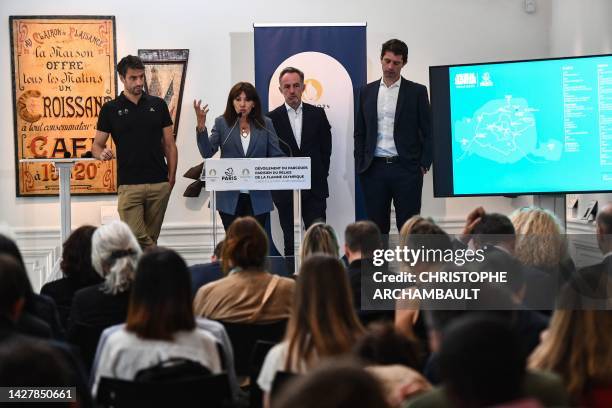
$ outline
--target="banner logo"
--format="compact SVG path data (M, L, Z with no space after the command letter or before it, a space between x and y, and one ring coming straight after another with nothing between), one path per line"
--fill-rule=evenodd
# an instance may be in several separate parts
M307 103L316 104L320 100L323 93L323 87L321 83L316 79L312 78L309 78L304 81L305 85L305 89L302 97Z

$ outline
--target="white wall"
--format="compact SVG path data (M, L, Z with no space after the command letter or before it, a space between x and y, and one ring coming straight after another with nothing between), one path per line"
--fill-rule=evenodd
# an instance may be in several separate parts
M343 22L367 22L368 81L380 77L379 56L380 44L393 36L402 39L409 44L409 62L403 73L405 77L428 85L428 67L432 65L547 57L556 37L550 35L551 17L559 18L551 0L539 0L537 12L529 15L523 11L523 0L391 0L384 3L364 0L348 1L313 0L302 4L278 0L260 1L235 0L231 2L175 0L168 3L108 0L102 2L18 0L0 2L1 17L5 25L0 34L0 78L0 103L5 108L0 111L0 206L0 219L24 234L36 228L49 232L57 230L59 225L58 203L52 198L15 198L14 146L13 141L9 31L6 27L9 15L116 15L117 53L119 58L129 53L135 54L139 48L189 48L190 52L178 139L179 159L178 174L200 161L193 135L195 122L190 101L199 97L212 105L208 122L221 113L229 87L237 80L253 80L253 44L252 23ZM194 240L202 240L210 220L204 197L197 199L184 199L181 195L189 181L179 178L171 199L161 240L184 249L192 245ZM491 210L507 212L517 203L507 198L433 199L430 174L424 186L423 213L447 220L462 218L469 209L483 203ZM73 199L73 225L100 224L100 206L115 206L115 198L79 197ZM192 250L191 261L202 257L197 250ZM211 243L203 242L201 248L207 248ZM599 1L597 6L604 7L605 1Z
M612 1L606 0L584 0L580 1L564 0L556 0L552 9L550 39L551 37L551 56L558 57L568 56L612 53ZM612 194L584 194L578 196L578 214L582 214L591 200L598 200L600 205L612 201Z

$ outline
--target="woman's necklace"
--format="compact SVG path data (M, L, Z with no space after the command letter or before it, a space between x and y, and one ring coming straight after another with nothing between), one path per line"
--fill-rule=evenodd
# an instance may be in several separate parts
M247 128L241 128L241 135L243 138L247 138L249 134Z

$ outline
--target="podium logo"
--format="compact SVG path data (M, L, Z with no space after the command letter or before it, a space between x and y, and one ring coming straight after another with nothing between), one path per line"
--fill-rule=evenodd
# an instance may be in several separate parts
M222 178L223 181L236 181L237 179L238 178L234 175L234 171L232 167L230 167L226 169L225 174Z
M216 176L217 173L215 169L211 169L208 174L208 175L212 177Z
M248 176L250 175L250 171L249 170L245 168L245 169L242 170L242 176Z
M318 80L313 78L309 78L304 81L305 87L303 95L303 99L312 104L316 104L320 99L323 93L323 86Z

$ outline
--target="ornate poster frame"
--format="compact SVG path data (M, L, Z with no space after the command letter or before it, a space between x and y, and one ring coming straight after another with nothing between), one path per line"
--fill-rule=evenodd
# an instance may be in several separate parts
M138 55L146 66L145 73L156 68L163 69L173 65L177 65L181 67L181 74L179 80L180 82L178 87L179 91L176 101L175 111L173 111L172 95L168 95L170 91L174 92L173 89L168 86L163 95L157 92L152 92L149 85L152 78L147 75L145 83L145 91L152 95L160 97L165 100L168 105L173 121L173 131L175 139L177 138L186 74L189 55L189 49L138 49ZM173 84L174 78L172 78L170 83Z
M117 96L116 55L116 25L114 16L87 16L39 15L35 16L9 16L14 137L16 197L31 197L58 196L59 186L53 163L21 163L20 159L45 158L62 158L68 156L59 153L72 151L71 157L82 157L87 150L87 145L93 140L100 104ZM115 195L117 191L116 173L117 165L115 159L108 162L94 162L77 166L72 172L71 195ZM70 118L77 117L76 110L88 110L88 114L80 117L82 126L70 124L63 112L69 112ZM43 120L35 127L36 117L43 118L56 107L62 112L61 116L55 115L47 121L51 126L43 126ZM42 104L43 115L28 116L33 110L26 107L33 99ZM42 58L44 69L31 65L24 64L22 60L33 56ZM45 23L58 26L44 30L27 33L31 25ZM79 30L77 24L89 24L97 24L95 33ZM98 92L84 98L81 88L89 85ZM78 51L65 46L69 40L80 43ZM75 131L82 132L77 136L63 136ZM49 138L54 144L42 148ZM33 69L34 73L30 78L26 69ZM60 92L70 92L64 94L55 102ZM50 51L51 47L57 47L58 52ZM91 67L85 58L92 58ZM45 84L49 93L45 99ZM97 84L102 84L101 90L95 88ZM76 101L78 97L82 98L78 106ZM44 51L38 55L37 47ZM93 80L97 75L100 82ZM62 140L58 149L58 139ZM111 140L110 147L115 148Z

